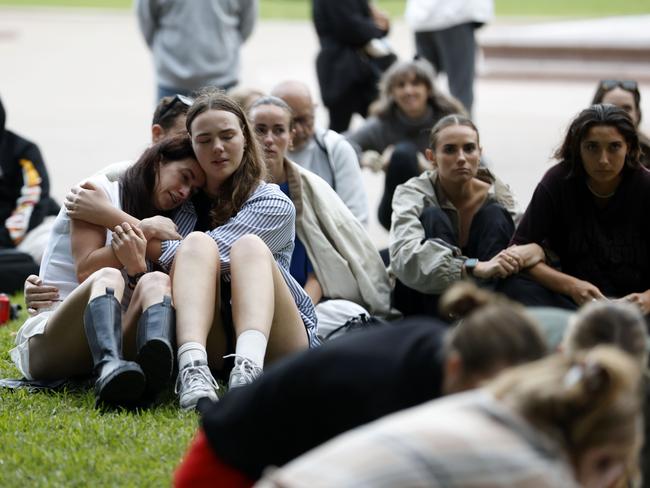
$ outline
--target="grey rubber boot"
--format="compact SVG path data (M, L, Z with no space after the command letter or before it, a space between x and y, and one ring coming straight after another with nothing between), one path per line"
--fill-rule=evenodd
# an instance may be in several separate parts
M138 323L137 338L137 355L136 362L140 365L146 376L146 388L147 396L154 397L171 382L174 367L175 349L175 311L171 304L171 296L165 296L162 302L148 307L141 316Z
M95 384L95 393L98 401L113 406L133 406L139 402L144 392L145 386L145 377L141 368L137 363L122 359L121 305L114 295L113 288L107 288L106 293L91 300L86 307L84 314L84 326L87 339L94 363L94 371L97 377Z

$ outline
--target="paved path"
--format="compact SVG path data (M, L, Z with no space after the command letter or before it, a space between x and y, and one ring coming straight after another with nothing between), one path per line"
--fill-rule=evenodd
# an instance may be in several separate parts
M153 106L154 82L150 57L137 29L135 20L130 11L94 11L0 8L0 95L7 110L9 127L39 142L51 172L53 193L59 199L75 181L111 162L137 157L148 141L148 129ZM557 145L570 118L591 101L596 81L559 81L478 79L476 90L475 118L481 131L481 143L497 174L512 186L522 205L526 205L536 183L549 165L549 156ZM260 23L244 51L242 80L245 85L268 89L278 81L289 78L303 79L317 90L313 62L318 46L312 26L305 22L266 21ZM390 37L398 53L405 58L413 54L411 38L406 26L398 20ZM383 184L382 176L366 173L365 179L374 212ZM385 244L385 233L374 220L370 232L379 246ZM643 84L643 110L650 119L650 84ZM327 114L319 109L318 118L324 122ZM500 27L496 24L490 27L493 33Z

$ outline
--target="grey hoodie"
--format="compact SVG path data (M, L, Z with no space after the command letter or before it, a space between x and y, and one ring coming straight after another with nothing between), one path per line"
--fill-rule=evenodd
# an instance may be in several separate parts
M192 91L208 85L226 88L235 85L238 80L240 60L239 51L242 44L252 33L258 10L258 0L136 0L135 6L141 31L153 55L158 85L171 89L178 88L184 91Z

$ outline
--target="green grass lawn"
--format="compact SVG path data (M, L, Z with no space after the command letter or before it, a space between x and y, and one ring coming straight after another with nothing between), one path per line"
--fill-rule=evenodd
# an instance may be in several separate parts
M567 17L620 15L650 13L650 2L646 0L542 0L496 0L496 11L498 16L562 16ZM307 19L310 14L310 0L260 0L262 18ZM130 8L133 0L0 0L0 5L18 5L90 7L107 8ZM378 5L386 10L394 17L402 16L404 10L405 0L377 0Z
M169 486L172 473L182 456L197 427L197 414L180 412L171 391L161 405L153 409L137 413L120 412L102 413L94 407L93 391L81 390L31 393L21 390L0 389L0 487L52 486L70 487L103 486ZM18 374L7 351L12 347L15 333L26 316L24 312L21 318L0 328L0 377L16 378ZM11 299L16 304L18 296Z

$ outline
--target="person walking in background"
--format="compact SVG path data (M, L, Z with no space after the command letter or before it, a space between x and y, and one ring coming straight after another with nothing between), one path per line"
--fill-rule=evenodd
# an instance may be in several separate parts
M315 127L314 104L308 87L303 83L296 81L286 81L279 84L272 90L271 95L278 97L288 104L293 113L293 140L286 157L322 178L331 186L354 215L365 226L368 220L368 201L356 152L350 143L342 136L333 131Z
M463 103L468 112L472 113L473 99L473 85L475 74L475 56L476 50L475 29L494 18L494 0L457 0L452 2L443 0L408 0L405 15L406 21L415 32L416 54L426 59L440 72L446 72L448 79L450 92Z
M377 96L376 84L381 70L375 66L365 50L372 41L384 38L389 31L389 19L385 14L377 9L367 0L312 0L313 20L319 39L321 49L316 60L316 69L323 101L330 113L330 129L340 133L347 130L353 113L357 113L365 117L369 105Z
M189 2L182 0L137 0L135 4L140 29L153 55L157 79L157 99L178 94L188 95L204 86L214 86L225 90L237 85L240 61L239 49L252 33L258 11L258 0L196 0Z

